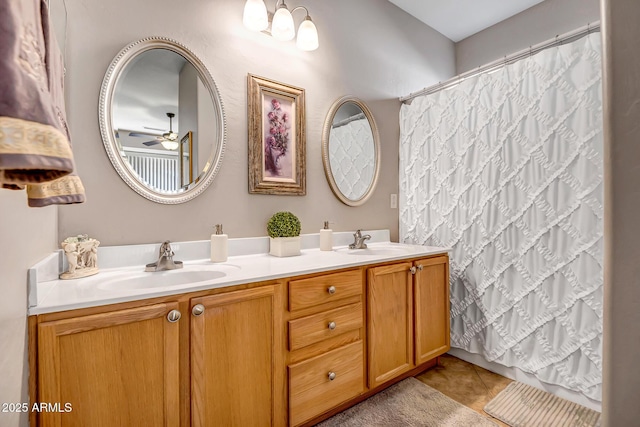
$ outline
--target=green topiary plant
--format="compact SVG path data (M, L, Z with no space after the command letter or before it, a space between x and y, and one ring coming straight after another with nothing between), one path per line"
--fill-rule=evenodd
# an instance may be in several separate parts
M301 224L298 218L290 212L284 211L275 213L269 220L267 224L267 231L269 236L273 238L282 237L295 237L300 235L301 228Z

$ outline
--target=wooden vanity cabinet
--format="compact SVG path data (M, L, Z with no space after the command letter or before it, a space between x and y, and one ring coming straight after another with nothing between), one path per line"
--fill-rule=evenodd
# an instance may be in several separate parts
M374 388L416 367L425 363L446 352L450 347L448 255L417 260L413 262L400 262L368 269L367 298L368 323L367 328L368 350L368 386Z
M178 305L175 301L97 314L42 322L37 327L38 392L37 402L60 403L62 410L68 402L71 406L69 412L45 411L39 413L38 425L59 427L70 426L122 426L129 425L178 426L180 422L179 394L180 386L179 363L179 325L176 320Z
M289 282L288 291L288 382L289 426L298 426L362 394L365 389L364 301L363 269L354 269L342 272L318 275Z
M447 255L428 257L231 287L30 317L30 369L38 374L30 382L31 402L71 404L71 411L31 413L31 424L41 426L214 426L308 426L355 404L410 375L433 365L434 359L449 349L449 271Z
M450 310L449 287L449 268L448 255L417 260L413 263L416 268L413 278L414 286L413 290L414 308L415 364L419 365L447 352L450 348Z
M255 288L191 299L191 412L192 426L271 426L282 425L284 406L281 396L284 376L284 367L282 359L281 332L282 312L280 300L281 294L276 286L263 286Z
M176 296L175 301L165 302L168 298L129 302L110 307L98 307L79 311L89 315L73 316L73 312L44 314L31 321L31 334L36 335L37 349L31 348L33 356L31 367L37 374L37 387L32 386L32 402L52 402L71 403L71 412L44 412L32 415L31 424L42 426L106 426L284 426L286 420L285 372L282 318L282 283L271 283L240 286L240 290L220 289Z
M413 357L413 306L412 277L410 271L412 265L409 261L383 266L370 268L368 272L367 295L367 307L368 321L367 328L368 350L368 386L373 388L388 381L409 370L414 366Z

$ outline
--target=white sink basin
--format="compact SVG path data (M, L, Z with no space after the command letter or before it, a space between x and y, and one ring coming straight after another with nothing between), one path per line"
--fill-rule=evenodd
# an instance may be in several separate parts
M239 270L239 267L231 265L218 265L210 267L192 266L186 266L182 269L154 272L138 272L107 280L103 283L98 284L98 288L104 290L128 290L158 288L186 285L194 283L209 281L221 278Z
M364 249L352 249L346 248L338 249L337 252L344 253L351 255L367 256L390 256L407 254L411 252L411 248L401 246L389 245L371 245Z

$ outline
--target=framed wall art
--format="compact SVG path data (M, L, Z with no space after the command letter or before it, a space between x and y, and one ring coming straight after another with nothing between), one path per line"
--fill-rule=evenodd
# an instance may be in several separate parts
M306 149L304 89L249 74L248 79L248 112L249 192L259 194L306 195Z

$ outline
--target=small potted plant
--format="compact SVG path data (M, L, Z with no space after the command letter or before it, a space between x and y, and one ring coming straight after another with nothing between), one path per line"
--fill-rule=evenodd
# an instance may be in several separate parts
M267 224L267 231L270 238L270 255L281 257L300 255L300 237L301 224L298 218L290 212L283 211L275 213L269 220Z

